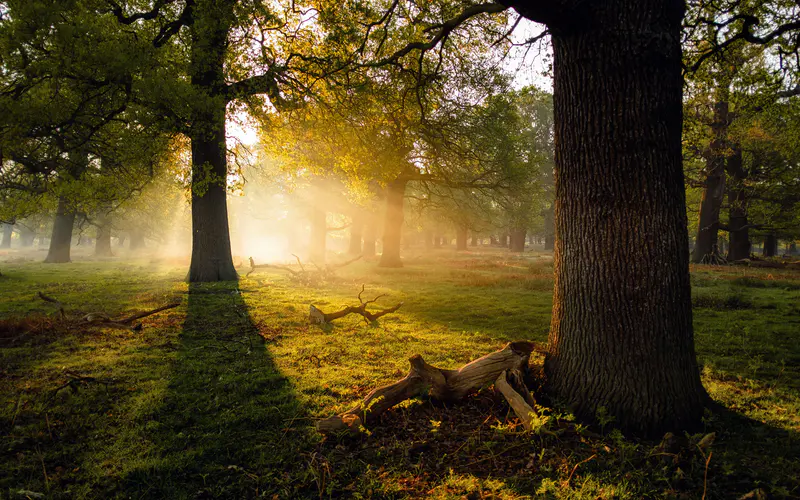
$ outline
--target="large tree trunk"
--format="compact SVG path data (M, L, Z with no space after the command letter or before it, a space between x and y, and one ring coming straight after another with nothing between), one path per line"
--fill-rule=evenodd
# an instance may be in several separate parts
M778 247L778 241L776 236L773 232L769 234L765 235L764 239L763 252L763 257L773 257L777 255Z
M3 230L2 240L0 243L0 248L6 249L11 248L11 240L13 232L13 225L9 224L2 224Z
M515 229L511 231L510 240L510 250L513 252L524 252L525 248L525 243L526 229Z
M318 264L324 264L326 255L327 225L327 213L315 206L310 208L309 213L310 227L309 256L310 260Z
M467 250L467 229L464 227L456 227L456 251L463 251Z
M358 255L362 254L362 234L364 226L364 219L363 214L357 213L352 216L352 224L350 228L350 236L348 253L352 255Z
M383 249L379 263L379 267L402 267L402 262L400 256L401 240L404 218L404 197L407 181L403 178L398 178L388 184L387 188L386 207L383 242Z
M63 263L70 262L70 252L71 240L75 218L75 212L68 204L64 197L59 197L56 215L55 216L48 254L44 262L49 263Z
M226 134L226 108L224 68L228 31L233 13L233 5L227 2L207 1L197 3L194 9L193 23L191 29L190 76L195 93L190 134L192 155L192 254L188 280L192 282L230 281L239 279L232 260L226 197L227 181Z
M707 398L695 359L690 291L688 241L681 150L682 114L682 88L680 32L684 8L682 0L618 0L607 2L580 3L580 21L565 21L565 30L553 25L556 168L555 229L556 239L554 255L555 287L549 351L545 364L549 393L572 406L578 418L596 420L605 412L621 428L653 436L669 429L686 429L699 424Z
M727 259L733 261L750 258L751 244L749 237L747 205L748 201L747 194L744 184L747 174L743 167L742 152L736 149L732 155L728 158L727 167L731 182L728 192L729 216L729 249Z
M700 208L697 237L691 258L693 263L699 263L708 255L719 252L718 247L719 217L725 191L725 172L726 162L723 153L727 136L728 120L728 103L726 99L715 103L714 110L714 120L712 124L712 130L713 138L710 145L706 165L707 175Z

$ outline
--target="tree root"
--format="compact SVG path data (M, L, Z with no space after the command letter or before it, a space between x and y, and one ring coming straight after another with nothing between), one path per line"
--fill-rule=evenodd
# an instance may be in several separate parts
M137 313L130 316L117 319L113 319L108 315L102 312L90 313L83 316L78 320L72 320L73 326L83 326L92 325L105 326L126 329L141 330L142 324L133 325L136 321L163 311L180 306L180 302L174 302L169 304L150 310ZM65 310L61 302L38 291L38 297L47 302L57 304L62 320L67 321Z
M533 399L523 381L522 372L527 369L530 356L534 349L533 343L525 341L510 342L503 348L471 362L456 371L437 368L426 363L420 355L412 356L409 360L411 367L409 373L402 379L391 384L374 389L364 399L346 412L320 420L316 424L317 431L324 434L344 431L354 435L362 434L365 426L376 422L382 413L401 402L421 394L427 389L431 397L446 402L458 401L473 391L500 380L500 390L527 428L531 427L531 419Z
M372 323L384 315L396 312L404 303L401 302L394 306L389 308L373 312L367 310L368 305L376 302L387 294L381 294L371 300L363 301L362 296L366 286L362 284L362 288L358 295L360 305L356 306L348 306L338 311L330 313L325 313L311 303L309 309L309 321L314 324L324 325L329 323L336 319L352 314L357 314L362 316L367 323Z

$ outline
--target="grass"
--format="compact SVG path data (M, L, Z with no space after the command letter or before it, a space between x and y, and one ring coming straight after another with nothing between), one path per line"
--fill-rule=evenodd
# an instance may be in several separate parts
M319 437L312 421L346 409L373 388L406 374L410 355L420 353L433 365L455 368L516 338L546 342L552 297L552 267L548 256L529 253L522 259L497 251L460 254L444 250L412 259L401 269L376 269L374 263L360 262L338 271L336 278L314 287L299 286L280 270L260 270L238 284L186 285L184 267L159 267L146 260L119 263L86 261L60 265L19 262L3 264L0 282L0 497L14 498L39 493L49 498L512 498L701 498L734 498L759 488L777 498L800 497L800 342L800 272L698 266L692 272L696 343L705 386L723 408L706 415L706 432L716 432L715 444L702 450L697 446L704 434L677 437L678 447L623 436L611 426L559 436L523 432L503 401L488 389L452 407L426 400L413 400L386 414L366 438ZM100 328L69 328L54 316L54 306L33 297L38 290L59 299L72 316L101 310L115 317L182 299L181 307L144 319L141 331ZM373 326L352 315L326 328L309 325L306 318L310 302L327 311L354 303L363 283L368 297L386 293L380 305L405 305ZM542 429L556 430L572 417L561 408L542 409ZM94 377L58 390L71 376Z

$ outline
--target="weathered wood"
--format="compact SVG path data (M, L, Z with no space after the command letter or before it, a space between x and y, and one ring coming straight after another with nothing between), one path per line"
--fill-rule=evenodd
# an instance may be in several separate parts
M504 370L495 381L495 386L505 398L523 425L526 430L531 430L533 418L535 415L535 411L529 402L530 396L528 390L524 389L525 396L522 394L510 384L508 380L510 372ZM517 383L521 380L517 378Z
M430 397L445 401L456 401L473 391L481 388L497 380L498 376L506 371L518 371L527 365L531 353L534 347L532 343L525 341L511 342L503 348L471 362L457 370L440 369L426 363L420 355L414 355L409 360L411 367L409 374L404 378L396 382L371 391L364 400L347 412L317 421L317 430L322 433L341 431L348 431L353 434L360 434L363 426L374 421L379 415L398 403L422 393L428 386Z
M318 421L316 425L318 432L325 433L347 431L356 435L362 432L363 425L373 422L381 414L393 406L420 393L424 387L424 379L412 368L407 376L402 379L391 384L374 389L366 396L364 400L346 412Z
M325 313L311 303L309 310L309 321L313 324L326 324L350 314L356 314L360 315L368 322L373 322L383 316L397 311L404 303L401 302L390 308L371 312L366 309L368 305L374 303L386 294L379 295L372 300L364 301L362 295L365 289L365 285L363 285L358 295L360 305L356 306L348 306L338 311L330 313Z

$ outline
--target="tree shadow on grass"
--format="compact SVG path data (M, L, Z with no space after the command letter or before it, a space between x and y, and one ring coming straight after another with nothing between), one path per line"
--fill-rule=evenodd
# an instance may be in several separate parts
M153 448L140 467L129 472L123 480L126 496L150 498L249 498L273 492L289 496L303 484L288 480L289 472L296 472L301 455L311 441L307 426L301 423L304 416L291 384L277 369L265 343L251 319L236 283L190 285L187 314L166 395L150 421L143 423Z

